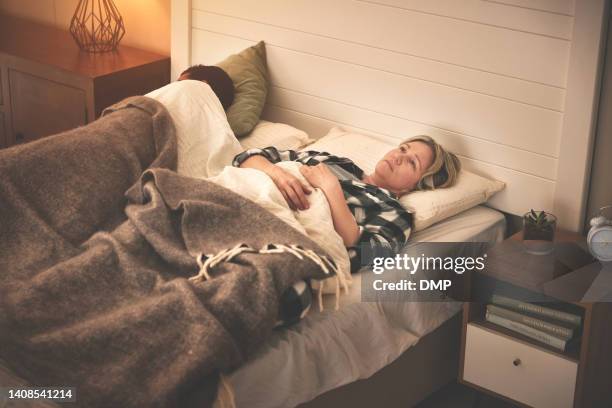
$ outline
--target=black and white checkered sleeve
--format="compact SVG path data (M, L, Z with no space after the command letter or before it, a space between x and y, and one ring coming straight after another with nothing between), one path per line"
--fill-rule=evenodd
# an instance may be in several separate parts
M407 241L411 233L412 219L412 214L401 208L392 208L375 214L367 219L359 228L361 233L357 245L349 250L349 255L351 263L351 273L359 270L362 266L369 265L373 257L379 257L394 256Z

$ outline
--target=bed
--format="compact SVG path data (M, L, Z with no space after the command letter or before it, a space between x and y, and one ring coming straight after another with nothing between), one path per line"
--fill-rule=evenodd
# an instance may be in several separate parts
M453 301L424 302L415 298L390 301L386 299L373 302L362 302L361 282L373 274L367 267L353 276L353 282L348 293L342 292L338 300L333 294L323 296L323 311L314 304L305 319L290 328L278 330L249 362L228 377L237 407L292 407L321 396L313 404L335 398L335 389L359 380L368 379L403 355L406 366L402 375L418 378L414 383L416 388L403 387L404 395L395 402L417 402L457 376L458 326L456 317L461 304ZM474 256L474 251L481 253L503 238L506 226L504 214L481 204L415 232L400 253L434 256ZM378 158L393 146L393 142L368 135L351 133L334 128L324 137L312 143L305 132L286 124L265 122L259 123L248 137L239 140L242 146L235 146L235 140L231 138L218 150L219 162L227 162L228 151L236 152L245 148L261 148L273 145L285 149L326 151L337 155L350 157L367 172L371 172ZM195 112L189 112L183 104L202 105L199 83L177 83L149 94L165 103L179 128L179 141L197 139L197 133L191 130L203 128ZM423 363L430 368L428 376L418 377L424 369ZM478 191L479 202L484 202L483 191ZM414 365L413 358L425 359ZM368 406L362 400L357 406ZM208 166L209 171L216 172L213 166ZM426 195L432 201L437 196ZM425 206L435 206L430 200Z
M418 380L414 382L416 389L404 386L405 396L394 401L418 401L456 376L457 340L459 333L456 316L460 308L459 303L450 301L432 302L404 301L396 302L361 302L361 279L372 273L366 269L354 276L350 291L339 298L339 310L335 310L336 297L332 295L323 296L323 311L316 307L298 324L285 330L278 330L262 349L244 366L230 375L229 380L237 406L262 407L280 407L295 406L319 397L315 404L333 397L338 387L345 390L352 382L382 375L379 371L400 357L409 365L403 368L403 376L413 373ZM477 206L413 234L403 253L423 252L429 255L466 255L465 242L479 243L481 251L502 239L505 229L505 218L500 212L484 206ZM191 129L203 130L202 118L183 105L189 103L194 106L206 105L207 94L200 91L207 89L200 83L185 82L166 87L174 93L164 92L150 94L166 103L178 131L180 145L198 134ZM287 148L316 148L302 131L287 125L262 122L238 149L274 145ZM390 148L388 144L366 136L334 135L321 139L318 146L333 151L338 146L345 146L342 137L349 137L360 150L366 147L384 150ZM5 368L1 372L3 383L10 384L23 383ZM442 249L425 244L434 242L453 242L452 247ZM423 370L423 364L433 368L426 377L415 375ZM371 166L364 157L355 157L370 172ZM227 148L219 149L221 155L227 155ZM321 146L327 141L336 142L326 146ZM415 365L415 359L425 359ZM180 106L174 104L178 99Z
M607 17L605 2L515 0L454 2L448 1L301 1L285 2L266 0L255 5L248 1L183 0L172 2L172 61L173 77L192 64L213 64L262 40L266 43L271 86L262 118L302 128L314 140L326 135L333 126L393 143L415 134L429 134L459 155L466 170L504 182L507 187L487 202L490 208L470 210L454 220L484 211L499 221L498 227L474 224L466 234L445 231L443 221L423 231L426 237L459 241L503 227L500 212L519 217L532 207L554 212L561 221L560 227L578 230L584 218L584 201L596 101L596 94L600 56L601 33ZM411 406L456 377L459 323L450 311L423 333L406 332L405 351L393 364L390 359L363 370L349 365L347 378L338 379L312 368L301 392L298 385L268 370L275 366L271 356L284 357L290 347L287 339L300 339L301 330L316 330L333 312L310 315L303 325L275 336L274 343L231 377L239 403L248 399L264 406L266 395L279 405L309 402L304 406ZM286 377L293 378L296 363L291 360L276 362ZM347 312L359 307L348 300ZM491 235L492 243L499 239L498 232ZM268 373L262 376L255 366ZM313 364L303 361L305 368Z
M578 95L590 95L597 80L599 36L604 17L603 2L482 1L454 2L420 2L382 1L294 2L262 1L255 6L247 1L184 0L173 2L172 65L175 75L190 64L213 64L263 39L266 43L271 84L263 118L303 129L314 140L329 134L330 128L339 127L355 134L366 134L392 145L414 134L429 134L458 154L466 170L506 183L504 190L490 199L487 204L433 225L413 236L412 240L433 239L462 242L484 233L483 242L494 243L502 237L504 226L502 213L520 216L532 207L555 212L570 230L579 228L584 201L586 166L592 129L589 124L596 105L577 106ZM311 349L291 351L292 341L305 348L309 334L326 325L341 337L342 322L334 324L333 311L315 312L297 327L275 335L270 346L231 376L239 406L267 406L291 406L302 402L307 406L412 406L457 376L459 321L451 306L442 313L431 312L432 322L421 329L396 333L404 342L369 367L361 353L341 368L317 371L312 361L302 356ZM380 317L390 304L356 304L346 297L339 316L363 308ZM444 226L463 220L465 228L449 232ZM362 156L379 154L374 145L362 150ZM383 330L400 320L378 320ZM318 351L332 362L338 353ZM342 348L331 339L326 347ZM489 226L477 220L491 217ZM291 357L302 355L299 363Z
M249 362L229 376L237 406L262 407L287 407L306 403L310 406L332 406L337 398L355 398L355 406L367 406L365 397L380 389L381 376L399 371L402 378L412 377L411 385L402 387L402 395L388 394L389 403L415 403L456 377L459 328L457 315L461 305L456 302L361 302L361 278L372 271L364 270L355 275L350 291L340 297L340 309L335 311L335 297L327 294L323 298L323 312L314 306L305 319L298 324L285 330L278 330ZM477 206L413 234L411 239L402 252L411 253L415 251L435 255L436 248L419 246L429 242L453 242L453 248L445 254L460 256L466 249L463 244L467 242L481 243L483 250L502 239L505 229L505 218L499 211L483 206ZM309 142L304 133L286 125L275 126L264 121L265 132L260 131L245 140L244 144L249 147L276 145L289 148ZM0 372L2 384L23 384L21 380L4 367Z
M335 310L336 300L332 295L323 296L323 312L316 306L299 324L277 332L255 357L229 377L238 406L261 407L290 407L304 403L308 406L333 406L335 401L353 400L353 406L367 406L374 402L371 395L387 394L389 406L406 406L414 404L457 377L458 323L459 302L449 301L425 302L415 297L396 300L383 299L367 302L362 295L362 280L371 283L373 271L366 267L354 276L350 291L339 298L339 310ZM474 252L482 253L504 237L506 226L505 216L495 209L479 205L413 233L400 254L436 256L475 256ZM324 151L353 158L367 173L372 171L377 158L392 146L389 141L365 135L345 132L333 128L325 137L301 149ZM390 387L381 387L380 380L374 380L386 374L388 366L401 357L399 367L390 370L402 370L401 378L413 377L415 381L406 382L403 387L389 394ZM265 139L250 147L262 147L267 144ZM429 374L422 377L423 369Z

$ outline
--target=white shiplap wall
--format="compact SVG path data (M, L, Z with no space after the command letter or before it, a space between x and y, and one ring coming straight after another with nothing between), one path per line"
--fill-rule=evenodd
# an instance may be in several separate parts
M430 134L461 156L466 168L505 181L508 189L493 199L492 205L517 215L531 208L553 209L565 105L568 70L574 27L574 0L273 0L192 0L190 19L190 57L183 64L212 64L262 39L266 42L272 85L265 114L265 118L292 124L305 130L315 137L323 136L331 126L338 125L398 140L420 133Z

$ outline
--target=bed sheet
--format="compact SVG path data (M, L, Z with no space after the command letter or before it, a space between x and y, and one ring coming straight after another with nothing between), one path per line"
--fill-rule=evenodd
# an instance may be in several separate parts
M325 392L362 378L367 378L393 361L422 337L434 330L457 313L461 307L460 302L361 302L361 278L372 271L363 271L354 276L354 282L349 293L341 297L339 310L334 310L335 300L333 296L324 296L324 311L313 310L302 322L288 329L276 332L259 353L229 377L238 407L291 407L310 400ZM478 206L430 227L414 235L402 252L427 251L427 255L435 256L431 246L421 247L423 242L458 242L454 252L460 256L465 248L464 242L486 242L491 244L502 240L505 228L504 214L483 206Z

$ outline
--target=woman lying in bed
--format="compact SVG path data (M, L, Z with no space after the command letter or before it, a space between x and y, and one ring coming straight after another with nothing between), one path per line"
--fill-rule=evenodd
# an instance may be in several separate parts
M361 260L362 249L370 250L370 256L383 250L396 252L407 240L412 226L412 216L397 202L400 196L416 189L441 188L452 186L456 182L460 167L459 159L428 136L418 136L402 142L400 146L388 152L378 163L373 174L368 175L351 160L316 151L279 151L273 147L248 150L237 155L233 161L233 166L257 169L267 174L274 182L292 210L303 210L309 207L307 196L310 192L310 188L289 172L273 164L282 161L296 161L306 165L299 170L312 186L322 190L330 206L334 227L349 250L352 273L367 263L368 256ZM226 110L230 106L235 96L231 78L220 67L196 65L181 73L179 80L192 79L207 82Z
M236 156L233 163L237 167L254 168L266 173L275 183L292 209L303 210L309 207L307 196L310 192L310 188L288 172L273 164L282 161L296 161L305 165L299 169L311 185L322 190L328 200L335 229L341 237L349 251L352 273L365 264L360 254L366 249L379 254L381 250L396 252L409 238L413 217L397 202L400 196L416 189L425 189L451 187L456 181L460 166L460 160L428 136L418 136L402 142L397 148L391 150L377 163L374 173L367 175L351 159L334 156L324 152L308 151L297 152L292 150L280 151L273 147L248 150Z
M461 164L456 156L446 151L430 137L419 136L408 140L386 154L377 165L373 174L367 175L352 160L314 151L280 151L273 147L247 150L234 156L233 164L237 167L257 169L267 174L274 183L291 209L300 210L317 207L318 200L309 200L310 186L319 188L325 196L330 209L333 228L339 236L333 251L338 250L343 258L346 272L353 272L368 264L372 256L393 256L409 238L413 217L398 202L398 197L415 189L439 188L452 186L456 181ZM218 67L195 66L182 73L180 79L192 79L208 83L226 110L233 98L233 88L229 76ZM310 304L311 291L308 284L298 282L294 287L294 293L288 293L285 301L281 300L282 322L291 323L301 319ZM296 174L274 164L282 161L294 161L304 164L299 170L311 186L302 183ZM224 136L235 140L227 145L239 145L230 132ZM228 150L233 148L225 148L223 154L225 158ZM343 259L334 258L340 266ZM322 230L324 221L318 220ZM261 197L256 194L252 199L256 200ZM345 246L348 250L348 258L344 252ZM236 191L244 196L246 191ZM327 251L333 250L326 244Z

